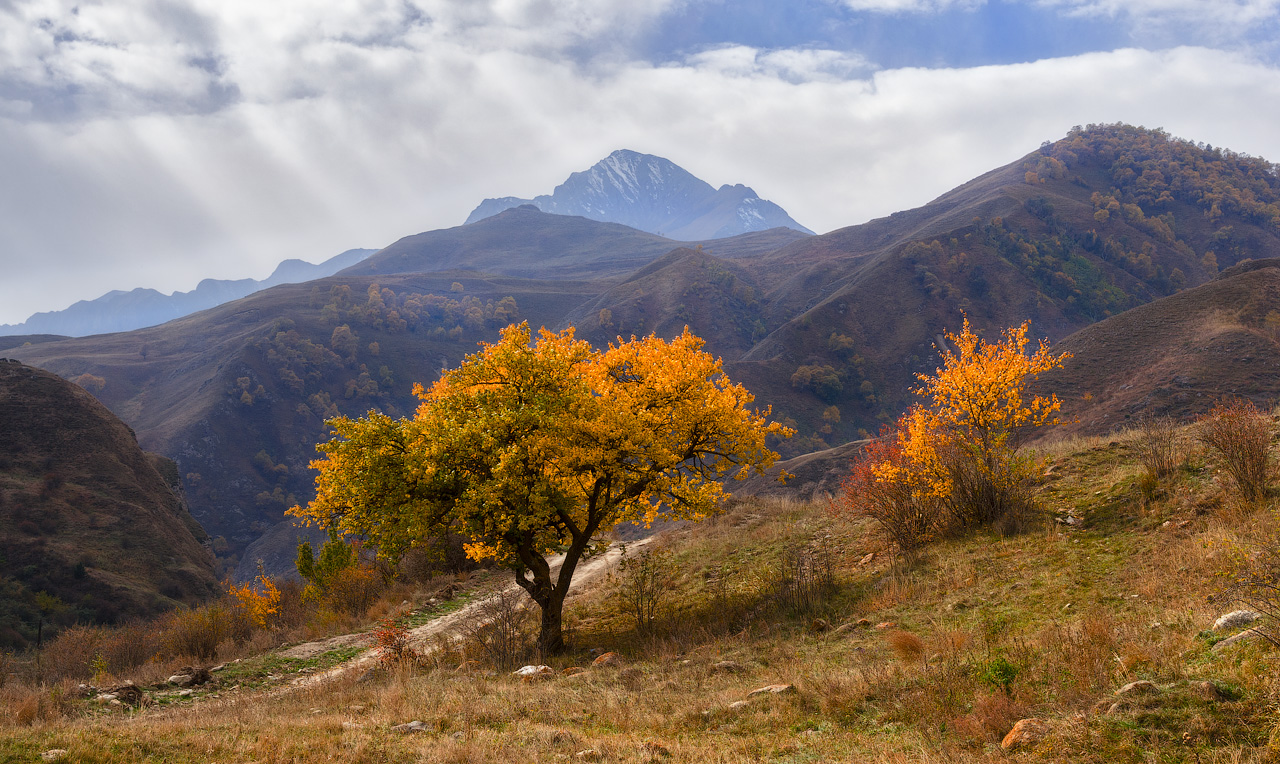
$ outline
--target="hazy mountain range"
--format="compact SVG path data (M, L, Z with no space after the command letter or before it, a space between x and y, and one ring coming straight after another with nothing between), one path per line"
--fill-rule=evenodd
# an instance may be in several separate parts
M618 150L585 171L574 173L550 194L528 199L509 197L486 199L469 215L465 223L470 224L522 204L531 204L544 212L618 223L679 241L693 241L721 238L778 227L786 227L805 233L814 233L796 222L780 206L761 198L750 188L743 185L724 185L717 189L664 158L627 150Z
M269 277L263 280L245 279L231 280L203 279L194 290L166 295L154 289L138 288L128 291L114 290L94 300L80 301L63 310L36 313L20 324L0 324L0 335L52 334L76 337L103 333L127 331L156 325L231 301L279 284L302 282L331 275L363 259L377 250L369 249L352 249L317 264L293 258L281 262Z

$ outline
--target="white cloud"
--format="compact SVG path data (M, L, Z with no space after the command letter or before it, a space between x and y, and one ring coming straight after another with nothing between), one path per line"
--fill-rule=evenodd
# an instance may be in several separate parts
M931 13L954 8L971 9L985 4L986 0L842 0L844 5L855 11L865 11L881 13Z
M0 254L6 277L0 284L0 322L11 322L116 288L191 289L201 277L262 277L287 256L318 260L354 246L382 246L405 234L458 224L484 196L540 194L619 147L664 155L713 184L747 182L815 230L827 230L922 204L960 183L1020 156L1078 123L1128 121L1262 156L1280 159L1280 72L1245 56L1192 47L1157 53L1127 50L1008 66L875 71L855 54L810 48L767 50L738 46L706 50L673 65L656 66L612 55L601 39L652 22L670 0L565 4L534 0L474 2L351 0L319 6L299 0L203 0L178 12L171 4L125 3L143 18L102 5L82 5L78 15L54 0L0 9Z

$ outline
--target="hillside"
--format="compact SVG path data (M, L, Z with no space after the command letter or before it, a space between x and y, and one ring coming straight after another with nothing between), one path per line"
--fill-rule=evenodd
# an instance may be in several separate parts
M529 205L548 213L583 217L598 221L617 223L677 240L694 242L783 227L803 233L813 233L795 221L779 206L758 196L752 189L741 184L722 186L716 189L664 158L619 149L584 172L575 172L551 194L528 199L509 197L486 199L469 215L465 224L472 224L514 207Z
M687 324L776 417L798 429L797 437L774 445L788 458L819 451L874 433L911 403L916 374L937 367L936 343L967 316L983 337L1030 319L1032 336L1058 341L1098 321L1207 282L1244 259L1280 255L1280 192L1266 162L1169 138L1162 132L1117 125L1084 128L915 209L818 236L776 228L684 247L677 242L624 226L518 207L462 227L408 236L335 277L303 285L282 286L158 327L89 339L17 338L0 342L9 354L72 379L87 373L104 381L97 395L136 429L144 446L175 458L188 482L193 515L226 544L222 563L250 575L260 553L273 571L289 568L296 530L280 527L245 560L245 550L280 521L287 505L309 499L314 443L325 436L324 419L339 413L358 416L375 407L399 416L414 410L411 384L430 381L512 318L548 327L572 326L598 345L630 333L676 334ZM1254 385L1257 377L1242 365L1240 386Z
M211 553L202 545L208 538L187 511L176 466L169 459L142 452L131 430L85 390L52 374L11 361L0 363L0 483L0 639L0 650L24 647L35 640L42 609L36 594L55 596L54 605L44 607L44 619L63 624L80 621L114 623L205 600L218 589Z
M1064 432L1097 435L1131 424L1144 415L1186 418L1207 412L1218 400L1230 396L1247 397L1266 409L1280 400L1280 259L1258 260L1229 269L1207 284L1126 312L1085 328L1056 344L1054 351L1072 354L1061 369L1045 374L1038 387L1055 392L1063 401Z
M1129 433L1062 444L1049 454L1054 467L1036 491L1043 512L1024 533L1003 536L984 530L938 541L913 560L894 559L869 527L815 504L786 499L739 502L721 517L667 532L647 545L662 581L654 618L642 627L622 591L635 582L620 565L570 596L573 648L564 655L538 657L528 641L537 614L500 608L513 630L505 643L486 637L477 614L500 601L485 597L494 577L475 575L395 591L399 623L432 638L415 644L427 657L379 668L359 637L339 637L260 652L226 643L211 683L183 691L162 681L180 659L147 670L159 683L140 685L151 704L128 712L91 699L37 702L49 687L0 688L0 757L30 762L49 750L66 750L66 760L106 764L148 751L178 764L230 759L354 762L368 760L690 762L716 761L1137 762L1266 762L1272 758L1280 651L1241 626L1215 623L1238 602L1209 602L1235 550L1267 536L1274 507L1234 508L1215 474L1220 465L1181 434L1177 470L1155 498L1144 499L1138 486L1140 441ZM525 663L550 665L549 673L530 680L511 673ZM435 596L440 585L464 590L445 607ZM1035 733L1014 744L1009 735L1024 718Z

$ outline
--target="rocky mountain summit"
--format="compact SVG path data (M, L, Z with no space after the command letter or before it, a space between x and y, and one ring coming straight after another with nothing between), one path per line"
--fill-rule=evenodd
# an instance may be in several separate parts
M528 199L505 197L484 200L465 221L470 224L523 204L530 204L547 213L584 217L598 221L618 223L676 240L687 241L721 238L778 227L813 233L790 217L780 206L758 196L754 190L741 184L713 187L667 159L627 150L618 150L585 171L574 173L550 194Z

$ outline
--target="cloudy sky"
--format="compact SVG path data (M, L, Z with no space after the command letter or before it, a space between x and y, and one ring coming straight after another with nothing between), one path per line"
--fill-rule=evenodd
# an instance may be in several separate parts
M1280 0L328 0L0 0L0 324L119 289L191 290L201 278L263 278L285 257L319 261L352 247L381 247L404 235L459 224L483 197L540 194L619 147L662 155L713 184L745 182L820 233L918 205L1083 123L1125 121L1280 161Z

